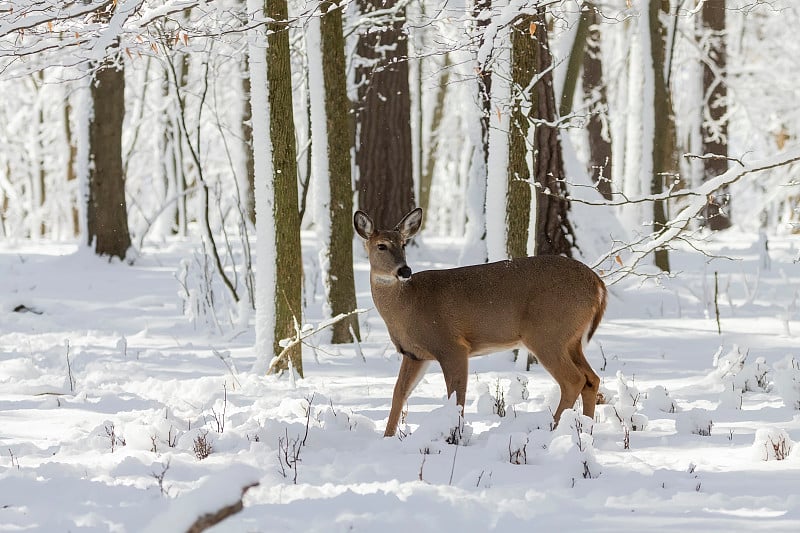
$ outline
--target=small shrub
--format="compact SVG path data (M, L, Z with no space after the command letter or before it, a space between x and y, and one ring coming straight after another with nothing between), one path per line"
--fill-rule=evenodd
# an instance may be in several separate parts
M208 438L208 431L198 434L195 438L193 442L194 446L193 447L194 453L198 460L202 460L208 457L213 451L213 447Z
M754 453L757 458L763 461L768 461L775 460L779 461L787 459L795 446L795 444L790 438L788 434L785 430L774 428L762 428L757 431L755 437L753 447Z

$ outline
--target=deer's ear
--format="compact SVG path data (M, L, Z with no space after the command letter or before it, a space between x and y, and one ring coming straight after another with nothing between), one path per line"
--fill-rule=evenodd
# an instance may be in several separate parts
M404 217L396 227L395 230L400 232L404 240L407 240L414 236L420 229L422 220L422 208L417 207L406 215Z
M370 238L374 234L375 230L374 223L367 214L359 210L355 212L353 220L354 228L357 234L361 237L366 240Z

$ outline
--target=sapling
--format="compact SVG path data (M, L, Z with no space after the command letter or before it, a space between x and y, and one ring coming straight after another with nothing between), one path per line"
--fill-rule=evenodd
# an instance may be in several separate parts
M11 465L12 467L16 466L19 471L20 467L19 460L10 447L8 450L11 461Z
M104 426L106 433L110 440L111 452L113 453L118 445L121 446L125 446L126 444L124 437L117 435L115 425L112 421L111 423L107 424Z
M493 412L501 417L506 417L506 405L504 393L501 386L499 377L496 382L496 387L495 402L493 408Z
M67 381L69 385L70 392L74 393L76 386L76 382L72 371L70 359L70 344L69 339L65 339L66 354L67 376Z
M165 486L165 480L166 474L170 467L170 460L168 459L166 463L162 463L162 468L161 473L151 472L152 477L156 480L159 490L162 496L169 496L169 487Z

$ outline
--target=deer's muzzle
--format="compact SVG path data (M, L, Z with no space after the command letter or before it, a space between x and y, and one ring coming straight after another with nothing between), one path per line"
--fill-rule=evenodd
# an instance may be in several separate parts
M406 265L397 270L397 274L398 278L402 281L406 281L410 278L412 274L412 270Z

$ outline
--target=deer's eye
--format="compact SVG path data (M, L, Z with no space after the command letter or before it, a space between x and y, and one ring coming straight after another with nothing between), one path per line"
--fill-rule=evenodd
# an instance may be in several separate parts
M383 250L381 251L387 250L387 246L386 245L381 243L377 245L378 250Z

